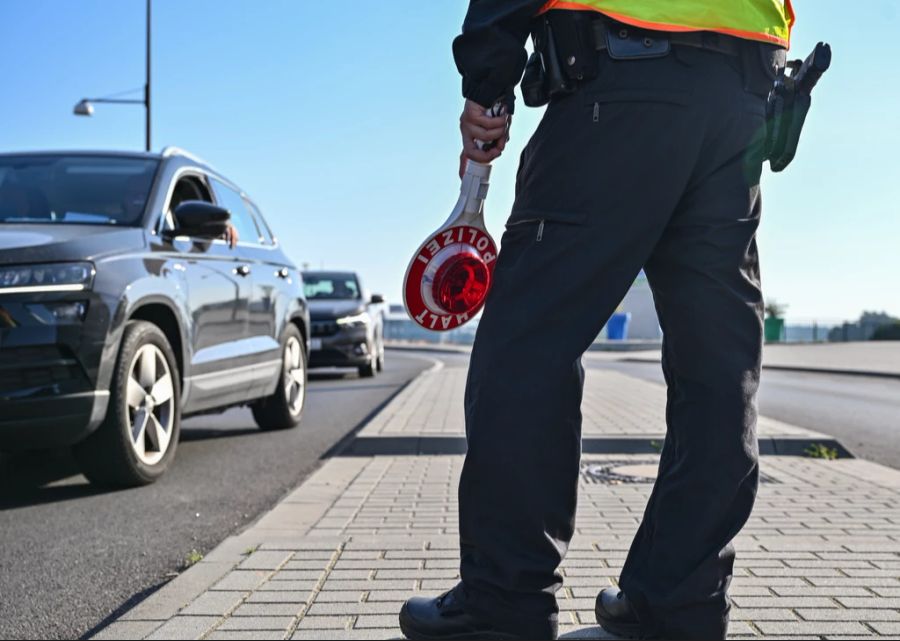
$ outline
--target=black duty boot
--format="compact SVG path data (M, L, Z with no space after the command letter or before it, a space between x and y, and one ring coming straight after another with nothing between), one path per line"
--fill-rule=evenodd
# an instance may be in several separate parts
M414 597L406 601L401 610L399 617L400 628L407 639L414 641L461 640L501 640L533 638L524 636L474 617L463 610L457 592L462 589L461 584L456 587L436 598Z
M616 588L606 588L599 593L596 600L595 611L598 624L606 631L619 637L630 639L641 638L641 626L636 614L624 593Z

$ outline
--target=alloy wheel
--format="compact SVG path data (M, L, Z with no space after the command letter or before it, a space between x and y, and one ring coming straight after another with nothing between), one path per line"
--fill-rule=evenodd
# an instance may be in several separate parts
M301 345L296 337L290 336L285 344L283 381L284 387L284 396L292 416L297 416L303 409L306 387L304 364Z
M135 453L140 461L149 466L155 465L161 461L169 448L175 419L174 392L172 375L167 361L161 349L152 343L144 345L138 349L132 361L125 396L130 442Z

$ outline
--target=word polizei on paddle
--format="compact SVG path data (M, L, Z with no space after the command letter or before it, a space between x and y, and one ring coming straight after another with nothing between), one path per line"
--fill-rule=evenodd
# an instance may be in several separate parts
M423 328L435 331L449 331L462 325L480 312L488 293L497 256L497 245L486 229L483 213L483 206L489 186L490 165L468 160L462 180L460 196L447 221L426 239L415 253L406 271L403 290L405 306L410 317ZM487 113L491 116L503 115L506 107L497 102ZM476 141L483 150L487 146Z

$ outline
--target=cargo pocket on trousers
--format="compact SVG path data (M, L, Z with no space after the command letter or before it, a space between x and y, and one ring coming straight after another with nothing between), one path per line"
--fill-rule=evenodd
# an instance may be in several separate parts
M682 109L682 105L689 104L690 92L674 87L657 88L621 87L617 78L611 78L615 86L593 86L561 99L549 106L541 123L523 153L517 178L516 199L506 228L511 231L530 223L535 226L534 239L543 240L551 223L562 225L590 225L602 207L605 192L614 187L604 175L612 162L610 143L611 133L603 124L615 122L623 110Z

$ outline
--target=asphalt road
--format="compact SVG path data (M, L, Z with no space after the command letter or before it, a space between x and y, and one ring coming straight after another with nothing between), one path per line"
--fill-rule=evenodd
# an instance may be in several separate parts
M0 458L0 638L77 638L94 629L117 610L123 610L171 578L192 550L204 553L266 511L320 465L320 458L378 409L408 381L432 363L426 356L389 352L385 372L374 379L358 379L355 374L313 374L303 422L296 430L263 434L255 428L249 410L242 409L185 420L175 464L165 477L150 487L111 492L91 488L66 451L22 454Z
M760 413L767 417L827 434L837 439L856 456L900 469L900 379L795 372L764 369L762 373L759 400ZM613 369L640 378L664 384L659 363L637 363L601 361L588 355L585 359L586 366Z

